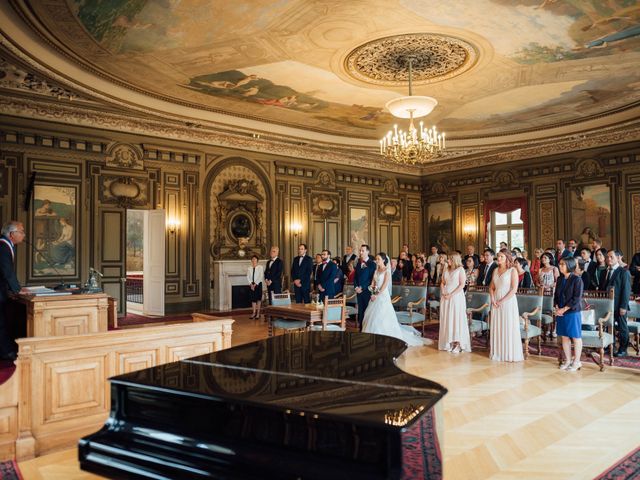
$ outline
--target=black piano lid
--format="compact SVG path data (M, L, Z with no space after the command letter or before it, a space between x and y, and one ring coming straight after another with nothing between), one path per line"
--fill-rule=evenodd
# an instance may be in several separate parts
M281 411L287 414L327 420L332 419L396 430L408 428L445 395L447 390L437 383L408 374L397 367L394 360L408 347L405 342L391 337L355 332L307 332L287 334L111 378L111 384L165 392L180 396L212 399Z

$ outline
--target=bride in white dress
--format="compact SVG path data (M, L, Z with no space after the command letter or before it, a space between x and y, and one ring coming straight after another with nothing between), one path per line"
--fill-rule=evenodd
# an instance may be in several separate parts
M404 341L410 346L419 346L430 344L430 340L422 338L419 332L412 327L401 325L398 321L391 300L391 292L392 284L390 271L387 267L389 260L385 253L379 253L375 259L377 267L376 271L373 276L372 287L378 289L378 293L371 296L371 299L365 312L363 323L362 332L378 334L394 337Z

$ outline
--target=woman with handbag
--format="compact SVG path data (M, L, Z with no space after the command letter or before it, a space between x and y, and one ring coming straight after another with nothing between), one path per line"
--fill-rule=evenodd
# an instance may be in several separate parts
M582 319L581 314L581 308L583 289L583 280L575 274L576 266L576 259L572 257L567 257L560 260L559 265L561 274L557 281L554 297L555 312L557 321L557 335L561 337L565 361L560 367L561 370L575 371L580 370L581 366L582 341L581 334ZM572 340L575 354L572 360L571 347Z

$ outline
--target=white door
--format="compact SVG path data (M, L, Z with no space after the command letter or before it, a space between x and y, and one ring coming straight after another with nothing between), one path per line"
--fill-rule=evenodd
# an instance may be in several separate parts
M143 289L143 315L151 315L164 316L165 299L164 297L165 289L165 210L150 210L145 212L144 221L144 244Z

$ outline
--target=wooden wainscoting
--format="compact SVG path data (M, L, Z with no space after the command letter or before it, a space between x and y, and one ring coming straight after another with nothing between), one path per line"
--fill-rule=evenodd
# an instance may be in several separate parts
M232 319L221 319L212 321L71 336L26 338L18 340L19 354L16 373L2 389L7 391L0 406L0 453L5 458L15 455L19 461L55 450L74 446L80 437L93 432L100 428L107 418L110 408L109 377L231 347ZM17 393L8 393L9 382L14 382L11 389Z

